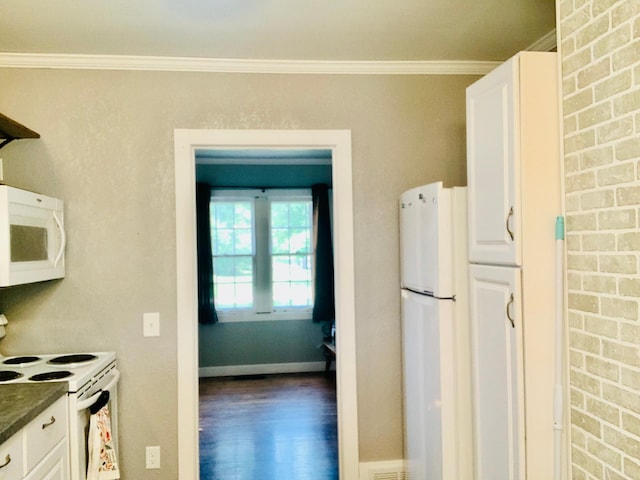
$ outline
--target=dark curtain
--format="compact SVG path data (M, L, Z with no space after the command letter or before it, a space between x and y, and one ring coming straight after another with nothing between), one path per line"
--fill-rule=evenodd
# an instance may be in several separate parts
M314 322L331 321L335 320L334 269L330 212L329 207L328 184L317 184L312 186L313 218L313 229L314 235L313 244L315 259L313 271L314 275L314 304L312 318Z
M214 283L212 253L210 219L210 209L211 187L205 183L196 183L196 190L197 257L198 269L198 319L200 323L206 324L217 323L218 317L215 309L214 298Z

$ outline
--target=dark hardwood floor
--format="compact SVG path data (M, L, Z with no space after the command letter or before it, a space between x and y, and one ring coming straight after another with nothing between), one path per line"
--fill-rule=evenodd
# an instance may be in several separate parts
M204 378L200 380L200 480L338 480L338 455L335 372L327 373L294 374L247 377Z

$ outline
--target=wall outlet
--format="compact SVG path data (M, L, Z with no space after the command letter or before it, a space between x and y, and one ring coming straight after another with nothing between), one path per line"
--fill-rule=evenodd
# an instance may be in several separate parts
M160 318L159 313L155 312L156 313L143 313L143 336L147 337L160 336Z
M160 446L146 446L146 469L160 469Z

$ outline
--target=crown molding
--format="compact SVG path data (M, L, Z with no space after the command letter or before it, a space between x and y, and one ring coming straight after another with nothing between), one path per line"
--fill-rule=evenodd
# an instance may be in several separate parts
M557 36L556 29L554 29L525 49L528 51L540 51L549 52L554 51L557 47Z
M0 68L35 68L97 70L120 70L231 73L291 74L402 75L485 75L502 62L484 61L324 61L233 59L108 55L52 54L41 54L0 52Z

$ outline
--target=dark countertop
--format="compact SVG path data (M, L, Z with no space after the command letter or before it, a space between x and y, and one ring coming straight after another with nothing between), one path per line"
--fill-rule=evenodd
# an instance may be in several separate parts
M0 385L0 445L6 441L67 392L67 382L44 382L42 383L17 383Z

